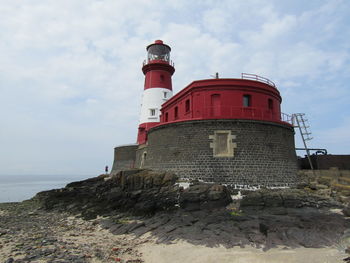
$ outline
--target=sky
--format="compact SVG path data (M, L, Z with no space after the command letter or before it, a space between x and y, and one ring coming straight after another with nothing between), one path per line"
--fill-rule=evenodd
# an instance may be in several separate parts
M217 71L221 77L238 78L242 72L257 74L268 78L276 84L283 98L282 111L288 114L304 112L310 124L313 138L308 147L325 148L332 154L350 154L350 87L350 1L346 0L243 0L202 1L172 0L1 0L0 8L0 176L17 175L70 175L77 174L96 175L102 173L105 165L112 166L114 146L135 143L136 138L144 76L141 70L142 63L146 56L146 46L159 38L172 47L171 57L175 64L176 71L173 77L173 88L176 93L194 80L211 78ZM296 133L296 145L301 146L300 136Z

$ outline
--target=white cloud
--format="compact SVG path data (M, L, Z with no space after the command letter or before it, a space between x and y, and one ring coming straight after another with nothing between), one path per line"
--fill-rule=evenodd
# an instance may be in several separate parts
M335 127L329 126L329 123L325 123L323 129L316 132L315 134L317 137L317 143L323 145L327 148L330 153L335 152L342 154L349 154L350 144L349 134L350 126L350 121L349 116L345 119Z
M287 4L279 1L262 1L254 0L234 2L230 1L133 1L95 0L79 1L63 0L33 1L5 0L0 3L0 95L0 145L0 156L0 174L11 173L65 173L96 172L107 163L111 164L114 145L135 142L140 99L143 86L142 62L146 55L145 47L156 39L162 39L172 47L172 58L175 63L176 71L173 78L174 90L178 91L194 80L208 78L217 72L223 77L239 77L241 72L256 73L270 78L277 83L284 99L283 108L290 112L306 111L316 118L313 122L317 135L324 127L320 124L327 120L332 127L332 115L340 111L349 113L347 106L350 95L347 87L349 71L349 42L348 19L349 3L345 1L328 1L316 5L299 1ZM334 152L343 148L335 142ZM344 128L333 132L343 134Z

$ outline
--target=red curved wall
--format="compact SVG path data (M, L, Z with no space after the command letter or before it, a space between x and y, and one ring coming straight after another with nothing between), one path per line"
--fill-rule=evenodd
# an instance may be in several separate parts
M264 83L252 80L238 79L212 79L206 80L194 81L188 86L162 105L161 123L199 119L247 119L268 121L277 122L281 122L281 113L280 106L282 99L278 90L274 87ZM243 96L250 96L250 101L249 106L244 105Z
M169 72L161 70L153 70L148 72L147 72L145 76L145 81L144 88L145 90L149 88L157 87L158 88L165 88L171 90L172 90L172 85L171 76L172 76Z
M160 124L157 122L150 122L148 123L144 123L139 125L137 138L137 142L139 145L143 144L147 142L147 133L149 129L158 125Z
M171 78L175 70L173 66L168 63L169 62L158 60L154 60L143 66L142 70L145 76L145 82L144 87L145 91L146 89L155 87L160 88L165 88L171 90L172 90L172 82Z

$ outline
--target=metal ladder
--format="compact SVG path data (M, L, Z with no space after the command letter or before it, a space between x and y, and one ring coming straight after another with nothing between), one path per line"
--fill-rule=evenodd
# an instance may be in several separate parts
M306 140L307 141L309 141L313 139L314 138L309 136L312 134L309 129L311 127L310 126L307 119L305 119L305 114L303 113L296 113L292 114L292 122L294 127L299 129L303 141L305 152L306 150L308 160L310 165L310 167L313 171L314 169L310 156L310 150L307 146Z

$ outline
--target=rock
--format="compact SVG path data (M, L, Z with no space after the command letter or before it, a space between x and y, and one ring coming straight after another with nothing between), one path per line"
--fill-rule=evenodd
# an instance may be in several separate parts
M350 207L348 206L344 208L343 209L342 211L345 216L350 217Z
M339 192L339 194L345 196L350 197L350 190L343 190Z
M264 194L263 196L264 206L269 207L279 207L283 206L283 200L279 192L271 192L268 194Z
M317 180L319 184L325 185L329 187L330 187L333 180L333 178L331 177L321 176L320 178L319 176Z
M316 184L315 188L316 186L316 190L322 190L320 189L324 190L322 189L328 189L330 188L326 185L320 184Z
M309 186L309 184L305 182L300 182L302 183L298 183L296 186L297 189L304 189Z
M309 188L312 190L317 190L317 182L310 182L309 184Z
M263 207L265 204L262 195L263 194L259 191L253 191L255 192L249 191L251 192L246 192L246 194L243 198L240 203L240 207Z
M331 189L327 188L329 189L322 189L317 191L317 194L322 196L329 197L330 197L332 192Z
M332 185L332 190L333 190L337 191L339 195L348 196L350 196L350 186L348 185L346 185L337 183Z
M180 207L188 211L193 211L203 209L211 209L223 207L229 204L232 200L230 194L228 190L225 186L214 184L197 183L190 186L182 191L179 198Z
M133 169L133 170L124 171L111 175L109 180L105 180L102 176L68 184L65 188L42 192L39 193L33 198L40 203L42 208L49 210L53 209L63 211L68 211L72 213L81 213L85 219L94 219L99 215L103 215L117 211L127 211L137 215L150 215L163 210L172 210L179 206L187 210L212 209L225 206L232 201L230 194L226 187L221 185L200 183L194 184L183 191L180 191L180 187L176 184L177 176L172 173Z
M309 192L297 189L290 189L268 190L264 189L252 192L243 197L243 198L239 206L243 209L249 208L262 209L268 209L276 207L290 208L311 207L315 207L319 208L324 207L332 207L330 206L340 207L340 204L329 198L315 194L307 193ZM278 214L284 214L283 210L276 210Z
M177 179L177 178L178 177L173 174L169 173L165 173L164 178L163 176L162 186L170 186L174 185Z
M348 205L350 204L350 197L346 196L339 195L338 197L337 195L337 198L340 202L345 204Z
M350 254L350 246L345 249L345 253Z

